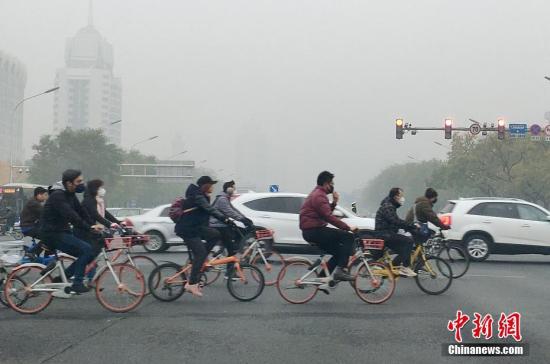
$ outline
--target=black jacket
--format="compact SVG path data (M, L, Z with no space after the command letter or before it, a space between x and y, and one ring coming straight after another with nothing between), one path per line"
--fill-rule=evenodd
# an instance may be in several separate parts
M400 218L397 214L397 209L400 205L392 199L386 197L382 202L376 214L375 223L375 227L376 233L384 234L393 233L397 233L399 229L403 229L407 231L414 231L416 228L414 224L410 224Z
M45 204L40 221L41 225L41 231L45 233L58 233L70 231L69 223L80 230L89 231L94 222L81 205L75 193L67 192L61 183L57 185L49 191L49 197Z
M21 227L33 227L38 224L43 209L43 205L38 201L34 198L30 198L26 203L21 212L20 219L20 223Z
M175 229L176 233L178 233L184 229L190 229L202 227L209 225L209 217L212 216L221 221L226 220L226 216L218 210L210 205L210 197L202 192L199 186L192 183L186 190L185 197L184 209L189 209L194 208L196 209L188 213L184 214L176 224Z
M97 201L95 197L90 194L85 193L82 203L83 208L84 208L89 216L95 221L107 227L108 227L113 223L120 224L121 222L115 217L106 210L105 211L105 217L102 217L99 213L97 207Z

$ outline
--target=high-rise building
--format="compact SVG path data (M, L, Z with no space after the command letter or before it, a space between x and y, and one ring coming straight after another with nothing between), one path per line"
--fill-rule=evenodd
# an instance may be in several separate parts
M11 155L13 162L19 162L23 159L22 150L22 133L23 111L23 104L14 110L15 106L24 98L24 92L26 81L26 70L24 65L14 57L0 50L0 170L1 180L4 180L9 173Z
M116 122L122 119L121 80L113 75L114 58L112 45L93 27L91 4L90 12L87 26L79 30L75 36L67 40L65 52L65 67L57 70L55 83L60 86L60 90L56 93L54 108L54 131L58 132L68 127L75 129L91 128L102 129L110 142L120 145L121 139L121 124Z

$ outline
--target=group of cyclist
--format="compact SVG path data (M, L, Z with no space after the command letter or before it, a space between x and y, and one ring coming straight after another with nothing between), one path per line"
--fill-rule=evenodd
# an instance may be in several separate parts
M22 229L24 234L37 238L50 249L60 250L77 258L66 270L67 277L73 277L71 291L78 294L90 291L90 286L83 283L86 266L100 253L102 241L97 234L107 226L118 228L122 223L106 211L104 198L106 191L102 180L91 180L85 185L81 171L70 169L62 173L62 180L47 190L40 187L35 190L34 199L27 203L22 212ZM231 256L239 249L234 229L235 221L239 221L249 228L253 223L230 203L236 189L234 181L224 183L222 192L212 203L211 198L216 181L208 176L201 176L196 183L188 186L182 205L182 213L175 225L175 233L183 239L191 253L193 264L185 289L195 296L202 296L199 280L201 269L210 252L217 246L224 246ZM354 250L355 234L359 232L358 226L350 226L332 214L339 201L339 195L334 188L334 174L324 170L317 178L317 185L306 199L301 209L299 225L305 240L333 257L327 262L332 278L337 281L350 281L354 279L347 270L348 261ZM404 221L396 212L405 203L404 190L396 187L391 189L387 197L382 202L376 214L375 233L397 255L394 260L402 276L416 276L410 265L410 254L414 246L414 239L422 237L419 231L419 223L431 222L442 229L451 228L443 224L432 209L437 200L437 192L431 188L427 189L425 195L417 199ZM83 202L76 197L77 193L85 193ZM413 237L400 234L399 230L410 232ZM332 194L332 203L327 197ZM62 278L56 277L53 282Z

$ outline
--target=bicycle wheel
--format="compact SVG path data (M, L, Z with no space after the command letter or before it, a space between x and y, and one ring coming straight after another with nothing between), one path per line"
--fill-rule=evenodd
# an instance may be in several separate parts
M184 286L187 282L186 273L179 273L183 267L175 263L166 263L158 266L150 273L148 280L148 284L151 295L158 300L166 302L174 301L183 295L185 292ZM170 281L167 280L172 277L176 277Z
M258 253L252 260L249 264L256 266L262 273L264 277L266 286L270 286L274 285L277 281L278 274L285 265L285 261L283 257L278 253L272 250L269 255L264 255L266 260Z
M447 262L451 267L454 279L459 278L465 275L469 268L470 264L470 260L469 256L463 248L455 245L444 246L438 253L437 256L441 258Z
M145 295L145 279L142 273L136 268L130 265L121 263L112 265L112 272L108 267L101 273L96 282L96 296L101 305L110 311L118 313L128 312L136 308L142 301Z
M40 275L45 266L21 266L14 269L7 277L4 283L4 295L6 302L10 308L22 314L35 314L45 309L51 302L53 298L52 292L37 291L38 286L52 283L52 279L49 275L45 276ZM40 279L40 283L35 284Z
M381 304L391 298L395 290L396 284L395 280L388 267L382 263L376 262L368 262L368 267L370 271L364 263L360 265L355 276L354 286L357 296L366 303L373 304Z
M23 233L19 231L15 231L12 233L12 237L16 240L22 240L24 237Z
M227 287L230 294L239 301L252 301L262 294L265 285L265 281L262 272L256 267L245 263L241 263L240 266L241 273L235 268L231 270L228 274Z
M424 292L431 295L438 295L446 291L450 286L452 282L453 276L452 270L448 263L438 257L426 257L426 261L420 260L415 267L415 271L417 274L415 280L420 289Z
M279 293L283 299L292 304L303 304L308 302L315 297L318 291L318 285L310 284L301 282L302 278L308 275L308 278L317 278L318 276L317 272L311 271L312 267L312 264L306 261L296 260L297 261L288 262L279 273L276 285Z
M147 256L143 255L132 255L131 258L127 258L124 262L124 264L129 264L134 266L146 277L150 277L150 275L153 271L158 265L153 259ZM150 290L148 284L146 284L146 295L150 294ZM154 282L159 282L157 278Z

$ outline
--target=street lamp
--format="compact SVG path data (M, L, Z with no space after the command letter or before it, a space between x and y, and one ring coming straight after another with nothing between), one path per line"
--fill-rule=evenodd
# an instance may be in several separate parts
M17 103L14 107L12 112L12 116L10 126L10 175L9 182L13 184L13 157L14 159L13 152L13 144L15 137L13 134L14 129L15 119L16 112L20 105L21 105L26 101L36 97L57 91L61 87L57 86L40 93L24 98Z
M133 149L136 145L149 141L153 140L159 137L158 134L157 136L153 136L137 142L133 144L130 148L131 149Z
M187 149L186 151L183 151L175 154L167 158L167 160L169 160L177 156L187 153Z
M117 120L110 123L110 125L114 125L119 123L123 121L120 119L121 120Z
M550 77L549 76L545 76L544 78L549 81L550 81Z
M412 160L419 161L418 159L413 157L413 156L408 155L407 157Z

